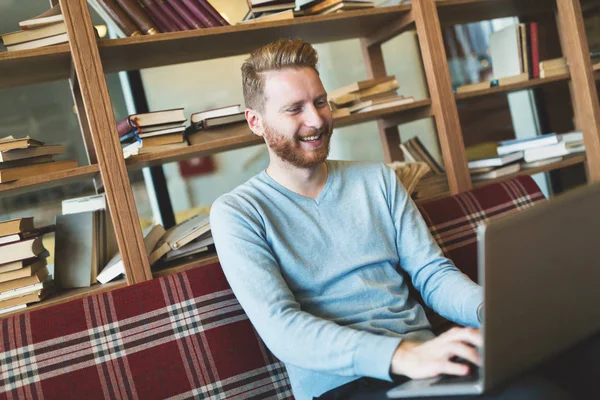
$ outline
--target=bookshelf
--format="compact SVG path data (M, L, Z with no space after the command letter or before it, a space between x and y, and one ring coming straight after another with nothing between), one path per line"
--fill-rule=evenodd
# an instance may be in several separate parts
M206 136L202 142L187 148L158 152L123 160L110 98L108 94L105 74L243 54L278 37L300 37L314 44L353 38L360 40L369 78L386 75L381 44L407 30L416 30L430 96L410 104L337 118L334 126L343 127L376 120L386 161L401 160L399 125L417 119L432 118L435 124L452 195L492 181L472 183L470 179L456 102L483 96L520 90L548 84L569 84L573 89L573 107L578 123L576 127L584 132L587 153L566 158L560 162L519 172L514 175L533 174L585 163L590 181L600 181L600 110L595 80L600 79L600 64L591 65L587 51L587 40L583 30L582 7L590 7L591 0L544 0L542 4L537 0L413 0L412 4L305 17L289 21L280 21L99 41L95 38L86 0L60 0L70 41L66 44L31 50L0 54L0 89L62 79L70 79L90 164L72 170L49 174L0 186L0 195L10 195L100 177L105 189L118 243L126 269L126 279L82 289L63 291L25 311L42 308L212 263L219 260L214 253L164 266L152 272L146 256L128 172L149 166L261 144L263 140L250 134ZM564 56L569 59L569 74L534 80L458 95L452 92L448 67L440 27L487 19L514 16L534 16L556 12Z

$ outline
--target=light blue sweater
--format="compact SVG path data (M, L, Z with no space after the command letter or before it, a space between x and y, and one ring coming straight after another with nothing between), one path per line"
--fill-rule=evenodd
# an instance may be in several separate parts
M422 341L434 338L422 307L408 296L407 282L398 271L400 267L408 273L427 304L449 319L463 325L478 326L477 308L482 301L482 290L457 269L448 259L444 258L417 209L391 168L379 163L328 161L328 179L316 200L301 196L278 184L264 171L216 201L211 210L211 227L222 268L236 296L261 337L272 352L286 364L295 397L300 400L308 399L363 376L391 380L389 369L393 354L402 339Z

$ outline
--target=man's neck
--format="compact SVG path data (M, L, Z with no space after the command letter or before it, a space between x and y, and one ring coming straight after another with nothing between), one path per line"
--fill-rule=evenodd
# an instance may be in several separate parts
M324 187L327 180L328 174L327 166L325 162L310 168L297 168L288 164L280 164L271 162L266 171L269 176L277 182L288 189L302 196L314 199L318 197Z

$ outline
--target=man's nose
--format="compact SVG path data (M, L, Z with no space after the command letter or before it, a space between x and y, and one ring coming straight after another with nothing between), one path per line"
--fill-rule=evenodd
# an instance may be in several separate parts
M313 104L305 108L305 125L312 128L317 129L322 128L324 124L324 120L319 111Z

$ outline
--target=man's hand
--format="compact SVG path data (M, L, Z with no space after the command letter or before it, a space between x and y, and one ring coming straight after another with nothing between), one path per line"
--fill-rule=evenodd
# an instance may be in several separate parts
M481 365L480 355L474 347L482 347L482 338L479 330L471 328L452 328L434 339L424 343L402 341L398 347L392 359L391 370L392 374L403 375L413 379L434 377L440 374L459 375L465 375L469 373L469 367L465 364L453 362L449 359L455 356L460 357L477 365Z

